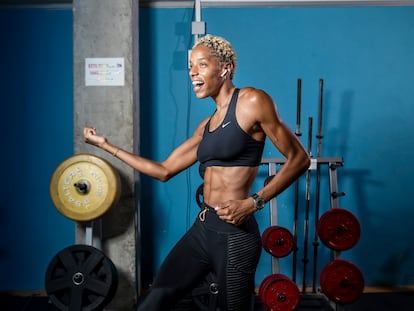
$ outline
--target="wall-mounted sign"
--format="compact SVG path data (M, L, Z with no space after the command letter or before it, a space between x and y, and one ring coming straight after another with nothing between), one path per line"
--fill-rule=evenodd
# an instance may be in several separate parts
M124 86L125 81L124 58L85 58L85 86Z

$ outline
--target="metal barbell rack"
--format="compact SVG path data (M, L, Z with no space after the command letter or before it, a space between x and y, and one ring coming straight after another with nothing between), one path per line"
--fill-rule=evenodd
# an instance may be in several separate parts
M296 278L298 246L298 238L297 229L299 205L299 184L300 176L295 183L295 192L293 234L290 234L289 230L277 225L278 219L277 202L275 198L270 201L270 227L263 232L262 239L263 247L271 256L271 263L273 283L268 282L264 279L259 289L259 296L268 308L280 307L280 310L291 310L299 305L300 301L308 300L310 308L327 308L331 310L342 311L345 304L353 302L362 294L364 286L364 277L356 265L349 261L340 259L340 252L353 247L359 239L360 229L359 221L350 211L338 207L338 198L346 194L338 192L337 173L337 168L343 166L343 157L322 157L322 146L323 92L324 80L319 78L318 122L317 127L317 150L316 157L312 155L312 131L313 117L308 117L308 139L307 152L311 160L310 166L306 172L306 201L304 222L302 288L301 293L297 291ZM307 267L310 261L308 256L309 228L311 193L311 170L316 170L315 209L314 213L315 223L313 241L313 261L312 290L310 294L307 288ZM330 204L330 209L320 217L319 212L321 169L321 165L327 165L329 170ZM284 245L293 252L292 278L290 279L279 273L279 258L284 257L286 253ZM318 254L319 241L330 249L330 261L322 270L319 276L319 286L317 290ZM301 133L300 129L301 121L302 79L298 78L297 83L297 106L295 135L300 141ZM277 173L277 166L285 164L287 159L281 158L263 158L261 164L268 166L268 176L265 183ZM271 237L267 232L272 229L278 233ZM290 294L284 287L295 286ZM317 300L324 305L316 305ZM285 229L284 235L280 234Z
M337 167L342 167L344 162L342 157L315 157L311 159L311 163L308 170L315 170L322 165L328 165L329 173L330 203L330 208L339 208L339 198L345 194L338 191L337 172ZM276 175L278 166L285 164L286 160L285 158L263 158L260 164L268 166L268 176ZM322 293L319 291L311 293L302 292L300 296L311 299L314 298L322 299L328 301L333 310L340 311L344 310L343 306L331 301ZM270 225L274 226L278 224L277 197L276 197L269 201ZM274 256L271 256L271 268L272 274L280 273L279 263L279 259ZM338 258L340 253L332 250L332 259ZM306 288L306 283L302 285ZM297 265L295 261L293 265Z

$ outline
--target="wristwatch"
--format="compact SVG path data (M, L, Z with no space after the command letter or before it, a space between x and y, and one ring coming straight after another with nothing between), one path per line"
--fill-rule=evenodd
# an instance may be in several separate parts
M254 205L257 210L260 210L264 208L266 201L256 193L254 193L254 194L250 196L252 197L254 201Z

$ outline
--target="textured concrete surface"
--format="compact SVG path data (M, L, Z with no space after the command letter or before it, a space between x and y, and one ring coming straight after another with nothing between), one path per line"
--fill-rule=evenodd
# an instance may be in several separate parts
M121 178L121 197L117 205L113 208L98 221L93 221L98 225L102 225L102 233L98 230L93 229L94 241L98 247L101 241L101 248L114 263L119 273L119 282L118 291L108 309L120 310L131 310L136 303L137 295L137 274L140 274L136 264L137 244L136 224L138 220L135 213L138 201L136 188L139 184L138 176L133 170L111 155L97 148L85 144L82 139L82 131L84 126L93 126L112 143L125 150L137 152L139 132L138 100L138 1L128 0L74 0L73 5L74 114L74 153L91 153L106 159L118 172ZM85 58L124 58L125 76L125 86L85 86ZM85 224L78 223L76 227L76 243L85 243Z

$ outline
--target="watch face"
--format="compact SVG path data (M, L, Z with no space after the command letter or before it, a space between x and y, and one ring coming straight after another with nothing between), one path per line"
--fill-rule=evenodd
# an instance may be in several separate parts
M252 196L255 202L255 205L256 209L261 209L263 208L265 204L265 200L256 194Z
M258 198L257 201L257 208L260 209L264 207L265 203L264 199L260 198Z

